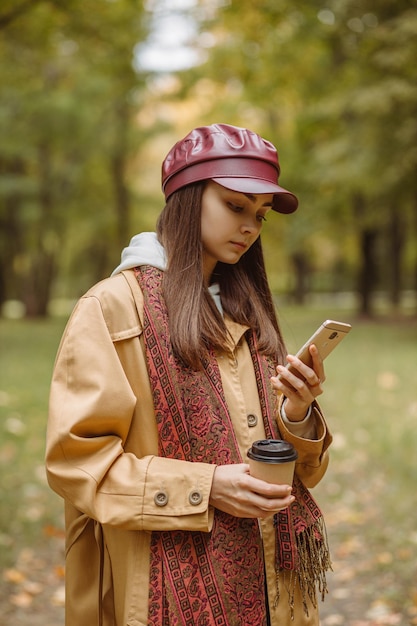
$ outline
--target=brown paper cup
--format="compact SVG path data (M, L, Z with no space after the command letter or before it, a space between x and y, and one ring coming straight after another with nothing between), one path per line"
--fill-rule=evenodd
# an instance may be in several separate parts
M277 464L267 464L249 459L250 473L253 477L275 484L283 484L292 485L295 466L295 461Z
M261 440L254 443L248 452L248 456L251 475L257 478L273 484L285 484L292 485L296 460L298 456L296 451L292 445L288 442L280 440Z

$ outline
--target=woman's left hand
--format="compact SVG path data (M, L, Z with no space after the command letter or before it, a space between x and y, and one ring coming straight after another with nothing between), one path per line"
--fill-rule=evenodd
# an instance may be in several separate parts
M285 395L286 399L285 408L285 414L290 421L301 421L306 415L309 407L316 397L323 393L323 389L322 385L325 380L323 362L316 347L313 343L309 349L310 354L312 358L312 368L305 364L298 358L292 355L288 355L287 359L293 368L297 371L298 375L294 374L285 367L281 365L277 366L277 376L270 379L275 390Z

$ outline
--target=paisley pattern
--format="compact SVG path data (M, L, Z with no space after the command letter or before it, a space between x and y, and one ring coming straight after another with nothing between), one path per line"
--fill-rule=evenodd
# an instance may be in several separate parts
M148 626L266 626L264 565L261 540L257 520L236 518L216 509L211 533L191 531L152 532L149 614ZM195 371L179 362L173 354L169 335L168 318L161 290L162 272L150 266L143 266L134 270L144 295L144 336L148 368L159 435L159 454L166 457L219 465L242 462L221 383L221 377L214 353L204 362L202 371ZM298 480L298 507L278 514L275 521L278 536L277 569L296 569L299 558L294 539L294 529L302 533L308 525L317 521L320 511L303 485ZM249 333L248 339L254 364L266 433L268 437L279 438L275 420L270 418L275 408L275 396L266 380L273 372L273 364L257 353L254 337ZM310 515L306 523L304 514L304 500ZM321 533L316 538L321 543Z

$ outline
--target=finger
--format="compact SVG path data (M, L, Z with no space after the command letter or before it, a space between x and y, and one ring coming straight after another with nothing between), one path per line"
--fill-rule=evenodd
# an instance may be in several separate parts
M309 349L312 359L313 369L321 383L325 381L325 376L323 360L321 356L319 351L315 345L316 344L312 344Z
M285 509L293 503L295 499L294 495L290 495L285 498L265 498L259 497L256 502L256 505L260 512L270 515Z
M253 492L257 494L270 499L285 498L291 495L292 490L292 486L287 484L282 484L270 483L258 478L251 476L248 482L248 488Z
M315 354L316 361L314 367L316 368L310 367L297 358L289 354L287 358L291 366L291 368L296 371L291 372L288 368L285 368L290 375L286 375L283 371L281 378L284 378L299 390L299 386L295 384L295 378L297 378L311 386L317 385L322 382L321 375L325 376L321 359L321 358L316 349L317 355Z
M312 369L303 364L297 359L304 367L306 371L302 372L303 376L297 375L292 372L287 368L281 365L277 368L279 375L275 380L277 384L274 384L274 379L271 379L274 385L274 386L285 394L295 392L302 396L306 389L306 384L307 376L310 376L311 382L314 384L319 384L319 379ZM293 366L296 366L295 361Z
M267 514L272 515L288 508L295 500L294 496L290 496L285 502L281 501L270 501L263 505L259 507L259 510Z

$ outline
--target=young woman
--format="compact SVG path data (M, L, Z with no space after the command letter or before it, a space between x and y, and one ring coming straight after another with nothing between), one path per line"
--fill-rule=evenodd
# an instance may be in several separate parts
M67 626L261 626L318 625L316 592L325 593L325 572L329 563L320 511L306 488L317 484L327 468L327 448L332 440L315 399L323 391L324 369L315 346L311 347L312 369L285 351L265 272L260 236L264 221L275 213L291 213L297 209L297 198L278 185L279 163L275 146L249 130L221 124L195 129L173 147L163 163L162 180L166 203L157 223L157 233L143 233L133 238L113 276L93 287L77 305L65 331L57 357L52 384L47 442L47 469L50 486L64 498L66 514L66 620ZM298 455L294 485L273 485L249 475L247 452L253 442L264 438L285 439L296 447ZM283 367L287 360L297 369L298 377Z

